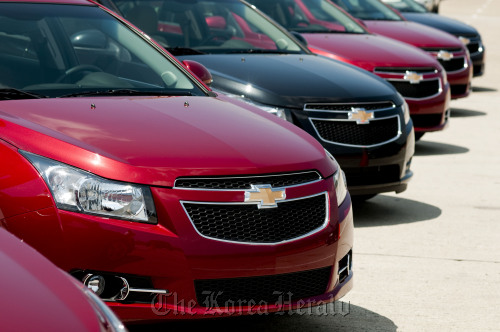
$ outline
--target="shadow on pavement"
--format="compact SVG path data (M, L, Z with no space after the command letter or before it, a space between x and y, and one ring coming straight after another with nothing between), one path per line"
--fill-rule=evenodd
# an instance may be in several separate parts
M475 92L497 92L498 90L494 88L482 87L472 86L472 91Z
M453 118L469 117L482 116L486 115L486 113L484 112L477 111L465 109L455 108L451 108L451 112L450 116Z
M377 195L377 196L364 202L355 202L353 206L354 220L354 226L358 228L363 227L388 226L425 221L437 218L442 214L442 210L436 206L408 199L393 196Z
M167 331L235 331L239 332L252 331L264 332L269 331L337 331L341 332L354 331L386 331L390 332L397 331L397 326L389 319L376 313L355 305L344 302L339 301L330 304L303 310L299 313L290 313L286 312L281 315L272 314L266 315L241 316L237 317L196 320L172 321L159 324L143 325L127 325L130 332Z
M415 149L415 156L426 156L437 155L458 154L462 154L471 151L467 148L455 145L448 144L428 141L426 141L424 135L423 139L416 142Z

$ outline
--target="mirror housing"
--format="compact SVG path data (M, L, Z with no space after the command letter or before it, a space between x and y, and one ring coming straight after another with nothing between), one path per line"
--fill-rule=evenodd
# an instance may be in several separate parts
M199 63L195 61L189 60L185 60L181 62L195 75L202 81L205 85L210 86L213 81L213 78L211 74L206 67Z
M308 46L307 40L299 33L295 31L291 31L291 33L300 43L306 47Z
M106 37L101 31L97 30L89 29L91 30L85 30L71 36L71 42L75 47L97 49L106 49L108 45L108 42Z

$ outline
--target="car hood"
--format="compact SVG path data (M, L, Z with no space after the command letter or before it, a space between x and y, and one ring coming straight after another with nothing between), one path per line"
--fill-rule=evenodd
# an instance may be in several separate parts
M437 69L441 68L436 59L420 49L405 43L379 35L363 34L314 33L303 34L308 43L308 47L314 52L319 51L324 51L335 54L339 60L345 61L370 71L377 67L432 67Z
M317 168L324 176L332 175L335 166L325 158L325 152L316 140L294 125L265 112L245 105L238 106L222 98L210 97L97 97L0 101L0 124L3 128L2 138L19 148L81 168L110 179L161 186L171 186L177 176L247 174L283 172Z
M363 21L371 32L383 35L384 36L409 43L420 48L437 48L441 47L448 48L463 48L463 44L454 36L448 33L419 23L407 21Z
M2 269L0 276L0 282L2 286L2 290L0 324L2 331L61 331L84 332L97 331L101 330L96 314L83 293L67 274L55 266L39 253L0 227L0 265ZM25 302L29 296L29 305Z
M214 54L210 55L183 56L178 58L194 60L200 62L210 70L214 78L213 88L239 95L244 95L250 99L264 104L287 108L302 109L305 103L345 102L382 101L390 100L398 104L402 103L393 87L388 83L378 77L359 68L334 60L319 56L303 54L291 55L261 54L257 55L247 54Z
M409 20L435 28L441 30L445 31L451 34L456 35L471 36L478 35L478 31L473 27L469 25L455 19L433 13L402 13L405 18Z

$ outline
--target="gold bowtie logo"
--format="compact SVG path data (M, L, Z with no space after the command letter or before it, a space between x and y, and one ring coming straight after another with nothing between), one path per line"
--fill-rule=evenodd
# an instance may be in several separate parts
M453 53L451 53L447 51L442 50L437 54L437 58L445 61L449 61L449 60L453 59L454 56Z
M374 118L374 113L372 112L368 112L363 108L355 108L353 107L351 112L348 113L348 119L351 120L356 120L357 125L358 124L368 124L372 118L373 120Z
M286 199L285 190L277 189L273 189L270 185L264 184L266 185L252 185L252 189L245 192L245 202L257 202L258 208L274 208L278 206L276 202Z
M421 80L423 80L423 75L415 72L409 71L408 70L404 76L404 79L410 82L410 84L416 84L420 83Z

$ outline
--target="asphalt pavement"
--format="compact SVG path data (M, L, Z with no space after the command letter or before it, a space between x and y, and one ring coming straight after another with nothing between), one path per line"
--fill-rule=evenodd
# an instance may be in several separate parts
M416 152L412 165L415 174L406 191L400 194L383 194L354 207L355 238L354 249L354 286L352 291L334 306L322 307L300 314L277 316L256 316L186 322L174 322L151 326L129 326L132 331L164 331L178 329L259 331L500 331L500 152L497 146L500 142L500 0L445 0L441 3L440 14L458 19L475 27L482 35L487 54L485 75L473 79L473 92L468 98L452 101L450 125L442 132L426 134L416 145Z

